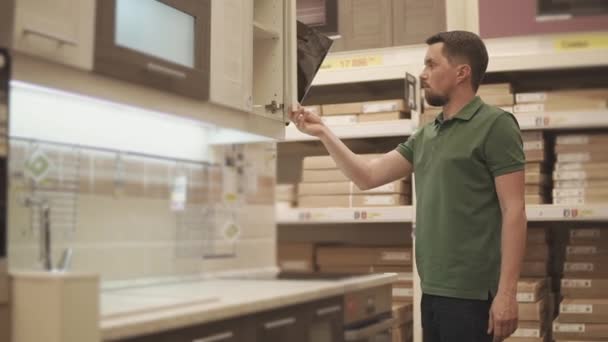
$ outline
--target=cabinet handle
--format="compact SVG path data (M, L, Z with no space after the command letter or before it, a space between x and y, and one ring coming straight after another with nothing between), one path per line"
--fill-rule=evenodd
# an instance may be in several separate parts
M234 337L234 333L230 331L222 333L211 336L206 337L193 340L192 342L215 342L227 340L233 337Z
M289 325L296 323L296 319L292 317L281 319L274 321L265 323L263 327L267 330L269 330Z
M322 316L337 312L338 312L341 310L341 306L340 305L336 305L334 306L318 309L316 312L317 316Z
M64 38L54 34L46 32L42 32L35 29L28 28L24 28L23 31L24 35L28 35L29 34L41 37L46 39L55 41L60 45L64 45L77 46L78 44L76 41Z
M186 78L186 73L166 67L153 63L148 63L145 68L149 71L168 76L175 78L184 79Z

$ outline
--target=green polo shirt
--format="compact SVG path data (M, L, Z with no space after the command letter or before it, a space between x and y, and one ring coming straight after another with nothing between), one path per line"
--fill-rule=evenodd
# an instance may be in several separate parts
M501 256L501 210L494 183L494 177L525 169L525 159L520 131L516 120L512 114L484 103L478 96L461 110L453 119L444 121L441 113L434 122L425 125L396 149L414 166L417 204L416 213L416 263L421 279L422 293L434 295L467 299L487 299L489 293L495 294L498 286Z

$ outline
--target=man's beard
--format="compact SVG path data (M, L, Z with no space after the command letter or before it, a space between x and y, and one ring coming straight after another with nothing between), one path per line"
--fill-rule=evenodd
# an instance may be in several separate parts
M449 98L447 96L443 96L430 93L429 91L425 91L425 98L428 104L432 106L438 107L442 107L448 103L449 102Z

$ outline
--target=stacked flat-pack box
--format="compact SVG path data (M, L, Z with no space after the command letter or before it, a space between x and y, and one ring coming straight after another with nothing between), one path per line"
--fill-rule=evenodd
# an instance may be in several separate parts
M304 158L303 163L302 181L298 186L298 206L304 208L337 207L372 207L409 205L411 196L411 184L409 179L395 181L376 188L363 191L347 178L342 171L338 169L334 160L329 156L313 156ZM361 154L364 159L369 160L379 157L379 154Z
M518 283L517 298L519 309L519 320L518 329L505 341L518 342L542 342L549 341L550 332L547 322L552 322L552 303L548 285L547 279L543 278L538 278L534 279L521 279Z
M547 143L543 131L526 131L521 133L524 147L524 151L526 159L525 176L525 199L527 204L542 204L549 203L549 196L551 185L550 167L547 155Z
M599 133L570 133L557 135L555 148L556 160L555 169L553 175L554 182L553 197L553 203L558 204L574 205L600 203L608 203L608 151L606 147L608 140L608 133Z
M543 227L529 227L528 231L526 251L522 265L521 274L522 278L544 278L550 275L551 263L551 253L547 229Z
M411 342L413 339L413 307L412 303L394 303L392 307L392 315L395 320L393 327L391 330L392 339L390 340L393 342Z
M494 84L481 84L477 92L477 95L480 96L484 103L494 106L500 107L509 112L513 112L513 105L515 104L515 100L510 83L498 83Z
M390 99L388 100L331 104L322 105L321 109L322 115L322 120L329 125L336 125L351 124L359 122L384 121L398 120L410 117L410 109L406 102L402 99Z
M556 340L563 339L591 340L596 341L608 341L608 266L608 229L596 228L577 228L570 230L569 242L566 248L566 259L564 263L564 275L561 281L561 292L563 299L560 304L559 315L553 325L553 332Z
M603 110L608 109L608 88L598 88L596 89L586 89L564 90L539 92L521 93L516 94L515 98L516 102L514 109L514 113L530 113L547 112L545 113L564 111L574 111L583 112Z
M304 242L305 243L293 242L283 242L281 241L277 243L277 262L278 268L282 271L291 273L295 272L310 273L315 272L316 268L315 257L315 247L314 243Z
M275 190L275 200L277 204L282 206L291 207L295 206L296 202L296 186L293 184L277 184Z
M345 245L336 245L332 246L318 246L316 249L316 261L318 269L322 272L333 273L358 274L393 272L401 274L412 272L412 251L411 247L392 246L367 246Z
M0 258L0 341L10 341L11 324L10 317L11 312L9 303L10 295L9 291L10 283L9 285L8 266L7 259L3 258Z
M393 301L401 303L411 303L413 300L413 274L409 272L405 273L397 273L397 281L393 285Z

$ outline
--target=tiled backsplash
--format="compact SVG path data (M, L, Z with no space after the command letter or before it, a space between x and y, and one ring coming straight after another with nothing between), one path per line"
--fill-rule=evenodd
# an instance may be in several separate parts
M10 162L9 236L9 262L12 269L30 269L39 267L39 228L38 209L24 206L23 199L27 196L50 199L51 208L51 224L55 265L66 247L73 247L72 270L99 272L104 280L113 280L195 274L203 272L244 268L274 266L276 237L274 220L275 144L269 143L213 147L214 163L193 163L133 155L125 153L52 145L19 140L11 143Z

